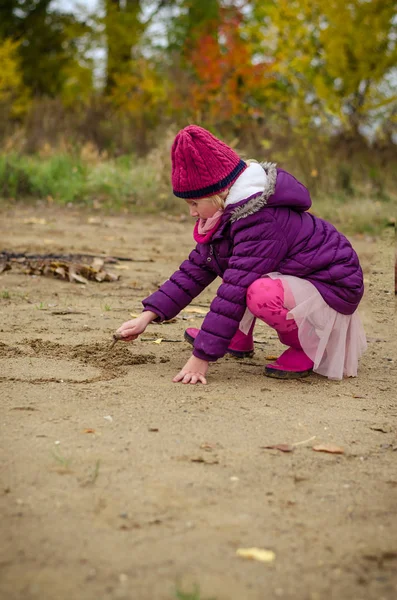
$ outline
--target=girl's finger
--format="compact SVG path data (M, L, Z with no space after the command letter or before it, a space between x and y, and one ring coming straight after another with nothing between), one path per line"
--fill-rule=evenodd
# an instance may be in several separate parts
M206 379L203 375L199 375L199 380L202 384L206 385L207 384L207 380Z
M198 376L193 374L191 377L190 384L194 385L196 384L198 380Z
M180 371L173 379L172 381L174 382L178 382L182 380L184 376L185 375L183 371Z
M138 337L139 333L138 333L134 330L129 329L121 332L121 334L123 337L127 337L129 338L133 336L134 338Z
M123 336L122 341L128 342L133 341L139 337L136 335L132 335L130 336Z
M117 334L118 333L124 337L132 335L136 335L136 333L135 329L131 328L126 328L122 329L122 328L119 330L117 330Z
M192 375L191 373L186 373L183 378L183 381L181 381L185 384L189 383Z

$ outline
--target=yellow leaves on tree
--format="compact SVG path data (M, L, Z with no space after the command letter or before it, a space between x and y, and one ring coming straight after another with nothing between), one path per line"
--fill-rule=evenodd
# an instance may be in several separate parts
M144 116L148 118L151 114L155 120L158 109L162 108L166 99L166 88L164 80L154 65L144 58L141 58L130 64L130 69L128 73L119 74L115 76L115 82L110 97L111 102L121 111L135 117Z
M12 116L17 116L26 109L27 103L27 95L23 88L22 80L22 76L19 65L19 61L17 54L18 43L9 39L0 41L0 102L4 105L9 105Z
M397 61L397 49L392 33L395 8L392 3L386 3L381 0L353 0L346 2L339 0L281 0L271 3L266 3L256 0L252 3L257 24L265 22L267 27L262 29L258 46L263 53L270 52L274 58L274 71L280 87L284 91L282 100L286 111L292 119L306 116L310 119L316 118L333 127L339 123L345 130L355 130L370 117L370 112L392 102L396 99L384 85L386 75Z
M137 145L143 154L147 149L147 132L157 125L165 115L167 111L167 82L156 67L157 66L142 57L130 62L129 72L113 75L113 86L108 97L110 102L120 114L133 121Z

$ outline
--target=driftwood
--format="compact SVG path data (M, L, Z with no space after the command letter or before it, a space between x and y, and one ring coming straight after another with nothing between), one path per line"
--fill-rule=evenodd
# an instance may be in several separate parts
M13 268L18 268L28 275L35 275L52 276L56 278L84 284L88 283L89 280L99 282L106 281L110 282L118 280L119 276L105 270L104 263L113 264L118 263L118 259L114 257L102 257L84 254L62 255L48 254L44 255L6 252L4 251L0 253L0 273Z
M98 259L103 260L104 264L115 264L120 261L139 262L154 262L154 259L145 259L126 257L99 255L95 255L83 253L69 254L59 254L53 253L45 254L25 253L11 252L4 250L0 252L0 262L4 261L13 260L23 261L24 260L58 260L68 262L89 262Z

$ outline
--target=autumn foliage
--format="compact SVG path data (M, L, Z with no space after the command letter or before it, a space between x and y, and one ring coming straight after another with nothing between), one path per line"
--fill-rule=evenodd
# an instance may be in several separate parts
M381 197L385 194L384 168L395 161L396 87L395 65L397 61L396 22L393 3L376 0L239 0L103 0L96 12L69 11L49 0L4 0L0 9L0 144L21 152L38 152L49 145L68 151L89 143L100 153L117 156L128 153L147 155L167 133L192 122L200 123L248 153L271 155L272 160L292 164L313 188L340 189L347 195L355 192L355 179L361 179ZM396 168L389 170L394 184Z

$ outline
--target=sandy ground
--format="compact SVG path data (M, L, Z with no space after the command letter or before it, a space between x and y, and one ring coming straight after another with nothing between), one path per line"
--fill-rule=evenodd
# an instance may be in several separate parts
M282 382L263 377L264 358L282 350L272 331L259 323L255 332L257 343L254 359L241 361L228 357L211 366L208 386L177 386L170 381L190 354L182 333L187 326L200 326L203 315L185 311L175 323L149 326L141 340L131 345L120 343L108 352L112 331L140 309L140 300L166 279L181 262L192 245L190 223L164 218L108 217L66 209L21 207L1 212L0 249L19 251L104 253L135 258L136 262L122 262L112 271L122 276L118 282L82 285L44 277L31 277L14 268L0 275L1 518L0 591L1 600L174 600L178 590L191 591L198 585L197 599L236 600L286 599L291 600L394 600L397 596L397 423L392 232L382 240L352 239L365 269L366 293L361 312L370 343L357 378L335 383L314 375L306 381ZM249 547L272 550L276 556L269 564L237 557L236 549ZM312 445L333 443L345 449L342 455L314 452ZM194 302L199 309L208 306L217 286L213 285ZM289 454L260 447L279 443L297 444Z

